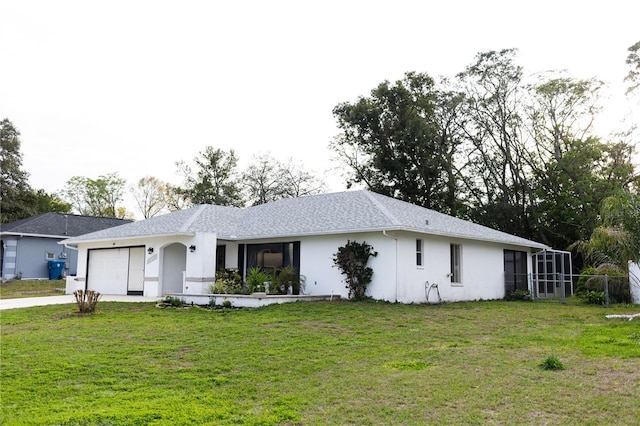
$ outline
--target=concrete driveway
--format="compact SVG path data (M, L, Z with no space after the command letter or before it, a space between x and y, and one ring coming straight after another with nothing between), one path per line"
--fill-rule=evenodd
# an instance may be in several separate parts
M76 304L75 296L71 295L63 295L61 296L35 297L27 298L5 299L0 299L0 310L38 306L58 304ZM155 302L161 300L161 297L128 296L116 295L101 295L99 301L110 302Z

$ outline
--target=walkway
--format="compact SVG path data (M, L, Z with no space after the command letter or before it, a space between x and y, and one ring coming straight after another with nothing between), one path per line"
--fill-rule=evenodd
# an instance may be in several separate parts
M61 296L33 297L28 298L0 299L0 310L4 310L18 308L59 304L76 304L75 296L71 295L63 295ZM155 302L161 299L160 297L128 296L116 295L101 295L99 301L110 302Z

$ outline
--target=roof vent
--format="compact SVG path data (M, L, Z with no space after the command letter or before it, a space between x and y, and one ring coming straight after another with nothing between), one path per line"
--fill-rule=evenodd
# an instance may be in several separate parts
M429 221L427 218L425 221L425 225L429 225Z

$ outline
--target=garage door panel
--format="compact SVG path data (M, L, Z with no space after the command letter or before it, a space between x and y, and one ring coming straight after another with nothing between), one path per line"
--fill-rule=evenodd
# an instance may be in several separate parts
M91 250L89 256L89 263L87 285L88 289L97 291L103 294L127 294L127 287L129 264L129 248L120 248L117 249Z

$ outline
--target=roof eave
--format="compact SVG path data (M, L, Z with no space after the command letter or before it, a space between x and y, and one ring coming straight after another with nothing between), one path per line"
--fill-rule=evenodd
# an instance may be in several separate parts
M194 237L196 234L192 232L184 232L180 233L174 233L152 234L146 234L134 236L118 237L103 238L89 239L76 239L70 238L59 242L59 244L76 244L74 245L82 244L97 243L106 242L125 241L142 239L149 238L174 237Z
M18 232L9 231L5 232L0 232L0 235L8 235L22 237L29 236L27 237L49 238L60 239L60 238L64 239L70 237L67 235L58 235L44 234L40 234L24 232Z

